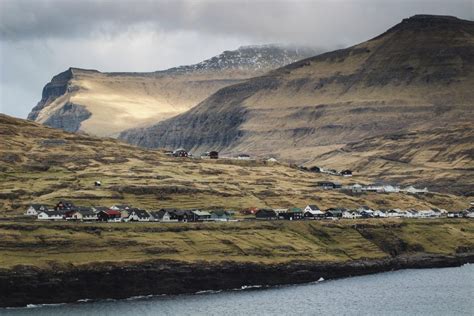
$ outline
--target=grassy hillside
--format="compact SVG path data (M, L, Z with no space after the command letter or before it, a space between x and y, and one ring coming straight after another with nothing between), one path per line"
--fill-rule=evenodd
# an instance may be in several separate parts
M457 125L452 127L427 131L418 131L373 137L357 142L351 143L335 150L322 154L307 162L306 165L321 165L327 167L341 169L349 166L353 170L364 174L371 178L386 182L397 183L416 183L422 187L428 187L433 190L443 192L450 192L470 196L474 195L474 129L469 125Z
M111 139L103 139L69 133L43 126L36 123L0 115L0 202L1 216L18 215L32 202L54 204L60 199L71 200L79 205L96 205L129 204L150 209L165 207L190 208L216 208L239 209L249 207L277 207L304 206L308 204L316 204L323 208L335 207L356 207L361 206L411 208L443 207L449 210L465 208L468 202L466 198L449 194L430 194L417 196L401 194L381 194L371 193L356 196L339 191L324 191L317 188L315 182L325 180L339 181L346 184L350 182L369 183L373 180L361 173L349 179L340 177L304 172L284 164L251 161L183 159L168 157L159 151L142 149ZM93 185L98 179L102 182L101 188Z
M360 259L376 259L407 254L421 253L449 255L474 249L474 222L469 220L406 220L394 219L364 221L343 220L335 222L318 222L314 221L294 222L285 221L271 222L210 223L206 224L190 223L185 224L127 223L118 224L80 223L0 222L0 268L8 268L18 265L31 265L43 268L51 268L100 262L120 263L125 262L137 262L153 259L169 259L190 262L205 260L215 262L225 261L271 263L281 263L293 261L339 262Z

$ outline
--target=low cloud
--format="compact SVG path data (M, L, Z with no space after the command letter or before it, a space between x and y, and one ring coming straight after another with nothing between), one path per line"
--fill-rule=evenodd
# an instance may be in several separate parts
M241 45L271 43L289 43L312 46L327 50L355 44L377 35L405 18L419 13L452 15L473 20L473 0L430 1L426 0L323 0L309 1L287 0L263 0L201 1L183 0L161 1L139 0L112 0L104 1L80 0L0 0L0 111L23 118L40 98L42 86L55 74L71 66L96 69L104 71L152 71L180 65L194 63L217 54L226 49L234 49Z

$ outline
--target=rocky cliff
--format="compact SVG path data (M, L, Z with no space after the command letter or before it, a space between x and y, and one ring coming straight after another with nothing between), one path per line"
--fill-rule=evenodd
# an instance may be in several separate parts
M192 151L221 150L224 154L249 153L259 156L274 156L302 162L351 142L360 141L368 137L420 130L428 131L437 127L448 128L462 123L472 124L474 89L474 22L443 16L417 15L403 21L379 36L361 44L303 60L241 83L223 88L187 112L147 128L130 130L121 133L120 138L143 147L185 148Z
M56 76L44 87L41 100L32 110L28 118L52 127L64 129L68 131L81 131L100 136L115 136L126 128L141 127L177 115L191 108L222 87L241 82L251 77L260 75L268 71L316 54L316 50L309 48L296 48L273 45L264 46L246 46L233 51L226 51L219 55L194 65L183 66L149 73L102 73L98 71L72 68Z
M321 278L325 280L384 272L402 269L412 269L454 267L474 262L474 254L468 253L451 256L435 255L412 255L376 260L356 260L343 263L325 263L295 262L284 264L264 264L229 262L217 263L204 262L190 263L167 261L151 261L147 263L114 265L109 264L91 265L78 268L61 268L44 271L27 267L19 267L12 271L0 269L0 307L23 307L29 304L71 303L83 299L99 300L106 299L123 299L136 296L189 294L201 291L212 291L238 289L252 285L266 287L279 285L315 282Z

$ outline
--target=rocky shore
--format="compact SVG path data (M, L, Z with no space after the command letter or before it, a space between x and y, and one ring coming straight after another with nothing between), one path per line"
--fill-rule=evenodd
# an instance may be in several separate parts
M76 302L81 299L121 299L134 296L147 295L194 293L200 291L233 289L251 285L273 286L277 285L305 283L315 281L321 278L330 279L377 273L393 270L406 269L453 267L474 262L474 252L466 252L451 256L423 254L404 255L377 260L355 260L341 263L295 262L268 265L252 263L230 262L198 262L188 263L177 261L150 261L138 263L109 264L101 263L81 266L59 267L47 270L19 265L13 269L0 269L0 307L20 307L29 304L46 304Z

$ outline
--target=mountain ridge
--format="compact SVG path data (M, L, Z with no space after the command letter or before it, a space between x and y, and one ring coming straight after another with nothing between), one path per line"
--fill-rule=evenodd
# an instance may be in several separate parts
M74 132L80 131L99 136L117 136L119 132L127 128L147 125L178 114L192 107L220 88L237 83L293 61L316 54L316 49L304 47L296 48L274 45L243 47L233 51L226 51L219 55L203 61L197 64L143 73L109 72L71 67L67 70L57 75L44 87L41 100L31 111L27 118L50 126Z

